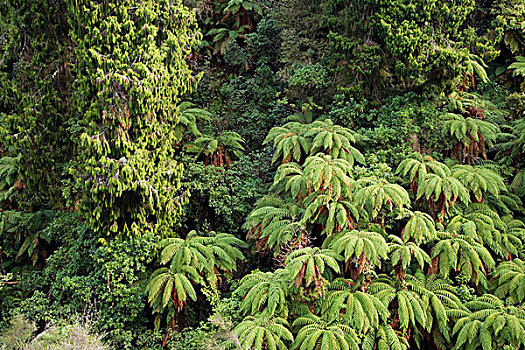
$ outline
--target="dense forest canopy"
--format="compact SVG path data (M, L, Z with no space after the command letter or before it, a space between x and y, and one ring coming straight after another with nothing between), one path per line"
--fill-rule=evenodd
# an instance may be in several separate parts
M513 0L1 0L0 5L0 349L195 349L284 350L525 349L525 1Z

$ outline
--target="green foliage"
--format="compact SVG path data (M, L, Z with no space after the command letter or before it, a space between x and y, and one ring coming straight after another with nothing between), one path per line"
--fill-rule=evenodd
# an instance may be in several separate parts
M52 3L39 0L26 3L11 1L4 2L0 14L0 88L2 92L0 99L0 157L10 157L3 160L5 167L7 159L18 159L18 174L15 187L28 189L31 193L21 206L27 208L45 202L60 208L64 204L61 195L61 181L64 177L64 170L74 154L75 147L71 143L71 132L78 118L71 114L70 89L74 78L70 66L72 59L72 43L69 33L67 3Z
M401 236L404 243L408 242L412 238L417 245L434 240L436 236L436 232L435 225L434 221L430 215L423 212L416 211L412 212L409 212L410 217L403 229Z
M287 303L286 299L289 293L289 282L287 273L283 269L279 269L273 272L261 272L259 271L253 272L242 279L236 292L243 296L243 311L252 315L259 313L267 315L271 317L275 315L286 317L288 313Z
M237 270L236 260L245 259L238 247L246 247L244 242L229 234L210 232L210 236L198 236L196 231L192 231L184 238L167 238L158 243L161 249L159 261L161 265L168 265L168 267L161 267L154 272L145 288L148 295L148 301L152 308L153 313L157 313L156 322L156 328L160 326L161 315L167 308L167 319L172 328L176 312L180 312L186 303L188 298L195 301L197 297L193 283L205 285L206 281L201 276L205 276L207 281L212 287L216 287L218 270L231 271Z
M384 211L387 207L390 212L395 208L402 212L406 208L410 206L410 200L407 191L399 185L391 183L385 179L381 179L376 177L372 177L368 178L364 178L357 181L357 184L360 188L355 195L355 199L359 209L365 211L370 219L375 219L379 217L383 218L385 214Z
M522 303L525 298L525 263L519 259L514 259L516 260L502 262L497 266L494 272L494 277L496 279L498 286L494 293L498 298L506 300L506 303L510 305L518 305Z
M440 82L433 87L440 89L452 87L453 82L462 76L468 68L466 64L470 58L467 50L458 42L451 45L451 39L460 34L460 28L474 8L474 1L455 1L451 3L439 0L429 2L411 1L406 4L402 2L396 2L389 4L374 0L368 2L375 10L370 22L372 27L376 32L377 37L387 52L389 59L397 59L397 62L388 62L399 80L395 82L402 88L413 88L435 80ZM444 24L445 26L432 24L431 19ZM440 75L437 79L436 72Z
M349 129L335 124L329 119L306 122L291 121L281 127L273 127L263 143L268 143L273 140L273 145L275 149L273 160L274 162L282 158L282 163L286 163L292 160L297 162L301 162L308 156L316 155L319 152L325 152L335 159L340 159L348 161L352 166L355 160L361 163L365 163L362 154L351 145L356 142L356 133Z
M194 142L188 145L187 152L196 153L196 159L203 153L205 157L205 165L211 164L215 166L229 167L231 163L231 159L229 149L235 156L240 157L244 148L242 145L243 140L238 133L230 131L225 131L219 137L209 136L200 136L196 138Z
M71 29L70 35L74 44L76 60L74 71L76 77L72 99L75 112L81 114L78 161L82 162L72 172L83 195L77 208L94 230L103 235L130 237L141 235L149 231L165 235L180 216L184 195L179 193L182 165L173 160L173 144L178 141L175 126L179 123L181 112L177 107L182 94L193 89L197 80L184 61L199 39L194 16L179 2L139 2L135 5L107 3L100 5L88 0L69 5Z
M247 244L230 234L210 232L208 236L198 236L196 231L192 231L187 234L186 239L178 238L169 238L162 240L158 245L162 249L160 255L160 263L164 265L168 263L171 269L179 269L185 266L191 267L200 273L205 273L208 277L208 279L213 280L212 276L216 273L214 269L220 269L224 271L236 270L236 260L241 260L245 258L238 248L245 248Z
M501 191L505 191L505 185L501 176L495 172L485 167L481 166L458 165L452 168L452 175L460 181L468 191L472 193L473 201L482 202L488 193L497 197Z
M408 289L418 293L423 301L423 304L427 306L426 310L427 314L428 326L436 338L433 342L438 346L443 346L450 341L449 313L451 309L457 308L461 305L461 301L457 295L455 290L448 282L448 280L438 278L434 275L425 275L419 270L413 275L405 275L405 284Z
M48 227L54 236L63 243L49 256L43 271L16 275L22 283L9 288L19 288L26 293L26 299L19 303L16 312L23 314L31 321L36 321L39 326L69 318L73 315L93 315L93 331L106 335L106 341L112 346L124 349L131 349L142 331L147 327L148 320L144 310L146 302L143 296L143 287L140 283L146 270L146 266L151 263L156 250L155 237L151 234L145 234L141 238L127 241L116 240L104 245L99 245L96 236L79 221L77 215L63 215Z
M387 259L388 247L381 233L353 230L351 231L344 231L334 237L330 242L330 246L335 252L339 254L343 253L343 257L346 263L346 269L351 265L355 265L356 270L353 277L359 277L367 264L371 264L374 267L381 267L381 261Z
M525 8L520 1L512 0L499 0L494 3L493 11L496 15L496 21L505 31L504 43L510 50L512 54L522 53L523 55L525 49L524 45L525 39L525 27L523 23L523 15L525 12Z
M234 13L236 13L242 11L253 11L260 14L262 11L261 5L256 2L247 0L230 0L224 10L224 12L228 12L230 11Z
M431 152L440 152L445 150L446 143L438 132L443 122L440 117L441 112L438 108L438 102L431 97L417 95L413 93L408 93L401 95L393 96L385 100L379 105L371 101L363 105L355 106L359 109L350 122L355 123L364 129L356 129L366 137L365 143L369 148L368 152L373 153L382 161L392 166L397 166L407 156L415 151L425 153L434 157Z
M324 295L326 286L323 276L327 267L339 274L340 268L338 262L341 258L340 256L329 249L312 248L308 247L295 250L286 258L285 265L285 270L289 274L289 278L296 288L303 287L308 290L312 290L314 294Z
M73 321L66 323L63 321L58 326L53 325L41 332L37 332L35 324L28 321L22 316L18 315L13 318L11 326L0 338L0 345L2 349L25 350L57 350L74 348L80 350L104 350L109 348L102 343L102 336L92 333L91 325L89 319L83 322Z
M456 312L456 321L453 332L457 334L457 338L454 349L469 348L473 348L478 347L484 350L492 349L502 345L510 346L513 348L519 348L523 346L525 330L525 314L523 309L512 306L505 306L503 302L493 295L485 294L474 300L466 303L463 309Z
M474 72L484 81L487 79L481 57L491 59L497 56L497 42L502 35L500 26L497 31L489 29L470 19L478 14L476 3L472 0L450 2L441 0L425 1L401 1L387 2L375 0L356 2L338 0L325 1L321 4L324 13L322 25L330 31L327 38L330 44L330 63L336 71L340 87L357 96L379 96L400 91L425 91L429 93L450 92L459 84L475 87ZM471 75L472 83L467 79L467 75Z
M12 210L7 210L0 213L0 233L1 245L3 253L8 259L16 259L27 256L28 260L34 265L41 263L48 253L49 243L52 243L54 239L52 231L48 229L48 225L54 221L55 217L55 213L50 210L43 210L30 213Z
M451 270L461 274L468 280L472 279L477 284L480 280L484 281L486 272L485 267L490 268L494 268L495 262L487 248L470 237L447 232L438 233L439 240L433 247L431 251L431 256L433 260L433 265L440 275L447 279Z
M472 204L465 210L463 214L454 216L449 222L447 226L447 231L457 233L465 236L488 247L492 250L493 254L501 256L502 258L509 257L514 253L521 249L521 242L520 237L522 233L510 231L504 221L493 211L489 209L483 204Z
M263 316L254 317L252 316L248 316L240 323L235 327L234 332L238 337L241 348L247 348L256 350L260 350L264 349L273 350L277 349L282 350L288 349L287 343L293 342L294 338L288 327L289 327L288 323L285 319L277 317L270 318Z
M210 165L206 166L201 162L192 163L191 158L182 158L187 165L181 183L183 188L188 190L191 194L191 200L184 208L182 220L190 227L202 231L208 229L207 225L212 221L214 230L225 232L234 232L241 227L248 213L253 209L253 204L265 193L266 188L263 182L267 172L265 162L269 163L268 157L264 153L248 156L244 156L237 161L233 161L228 169Z
M13 318L9 329L5 330L0 339L0 344L3 348L7 349L7 347L14 350L20 350L25 349L26 344L31 340L33 334L36 330L35 324L30 322L20 315Z
M498 126L485 120L468 117L453 113L448 113L443 116L447 120L443 125L443 132L448 135L454 137L457 141L456 149L451 152L456 157L463 163L467 163L471 164L475 162L480 155L487 160L486 152L488 147L492 147L495 143L497 136L500 131Z
M161 1L94 2L7 1L0 11L0 333L14 337L8 325L14 315L26 317L24 349L81 347L103 334L106 346L118 349L312 349L518 349L524 347L524 225L525 162L521 61L525 53L524 6L521 0L476 1L472 0L287 0L189 0ZM90 338L69 321L80 314L92 319Z
M353 282L340 278L333 281L330 286L330 290L323 301L322 314L327 314L326 319L343 320L355 330L360 333L366 333L379 327L379 321L384 322L387 318L389 313L386 307L373 295L357 290L352 286Z
M326 88L329 82L328 73L324 66L319 63L295 63L290 68L288 72L289 76L287 80L289 87L287 91L289 96L300 101L305 101L309 98L313 97L317 100L321 99Z
M0 188L2 192L0 195L0 201L5 201L10 199L16 192L18 186L20 186L21 179L20 174L19 164L22 156L14 157L5 156L5 157L0 158Z
M337 350L350 349L355 350L359 349L359 339L354 329L342 323L332 320L327 319L325 315L320 317L310 312L309 313L296 319L293 324L293 327L298 329L294 344L292 349L303 349L307 350L326 349L332 349Z
M389 254L392 265L396 267L396 273L403 275L411 263L413 258L419 264L419 268L423 269L425 263L430 264L430 258L428 254L421 248L413 242L403 242L399 237L391 235L390 238L391 242L389 244Z
M321 28L322 10L319 2L309 0L307 1L294 0L281 4L276 14L278 23L282 29L280 34L281 44L281 50L280 59L283 63L285 67L282 72L283 75L287 73L289 68L296 62L305 63L313 60L317 61L321 59L322 55L326 51L327 44L324 39L326 32Z

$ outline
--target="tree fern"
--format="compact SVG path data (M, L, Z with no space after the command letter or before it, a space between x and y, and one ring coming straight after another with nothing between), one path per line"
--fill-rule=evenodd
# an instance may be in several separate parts
M413 259L417 262L420 268L424 267L425 263L430 264L430 258L425 251L413 242L405 242L400 238L391 234L389 238L391 242L388 245L389 254L391 262L395 269L396 273L400 278L404 278L405 274Z
M169 261L171 270L177 270L187 266L191 267L200 273L204 273L210 282L215 282L216 276L219 269L225 271L234 271L236 268L236 261L245 259L239 248L246 247L245 243L230 234L210 232L210 236L199 236L196 231L190 231L185 239L177 238L168 238L161 241L159 246L162 250L160 256L160 264L167 264Z
M228 167L231 163L231 156L232 154L238 157L242 155L244 148L242 144L244 141L238 133L231 131L224 131L221 135L217 136L211 135L204 135L197 138L187 146L187 152L196 153L196 159L203 153L205 157L205 164L211 164L215 166L221 166Z
M287 122L297 122L303 124L311 124L314 120L314 114L312 110L313 109L308 106L306 108L304 104L303 107L300 111L288 116L286 119Z
M455 320L453 331L457 338L453 349L461 349L465 348L470 349L480 348L484 350L496 349L502 346L508 346L513 349L519 349L525 346L525 309L512 306L505 306L503 302L494 295L486 294L471 301L466 303L465 306L470 312L458 312L459 317Z
M520 169L516 174L512 182L510 187L512 191L523 197L524 195L525 197L525 169Z
M305 135L312 138L310 153L314 154L320 151L325 152L333 158L336 159L341 158L353 165L355 161L364 164L364 157L357 149L352 146L355 141L354 134L350 129L334 124L329 118L324 120L318 120L309 125Z
M440 172L445 165L435 160L431 157L417 152L414 152L403 160L398 166L396 170L396 173L402 176L407 176L410 182L410 186L415 196L417 192L418 184L422 183L428 173L433 173Z
M495 255L499 255L502 258L510 258L518 255L522 247L522 239L524 238L525 230L522 222L513 218L508 215L501 218L496 212L486 205L481 203L474 203L465 208L462 214L454 216L447 225L447 231L454 232L467 236L488 247Z
M233 332L237 335L239 343L241 349L262 350L286 350L290 348L287 344L291 344L294 340L293 335L288 328L289 326L288 322L283 318L277 317L268 317L264 315L255 317L251 315L247 317L234 328Z
M304 229L299 221L305 211L293 201L287 201L275 196L266 196L257 202L256 208L249 214L243 227L250 231L249 236L256 238L260 244L257 245L262 249L265 246L275 250L276 255L280 252L281 248L295 236L298 236Z
M500 246L502 250L504 258L510 259L514 256L515 257L520 256L523 251L524 247L525 237L525 224L522 220L515 219L510 215L505 215L501 219L503 226L500 230L501 233Z
M422 182L427 174L427 173L432 172L432 169L442 163L440 163L435 160L430 156L426 155L416 152L403 159L396 169L396 173L402 176L407 176L410 181Z
M464 186L468 190L472 193L473 200L481 203L487 194L491 194L495 196L498 196L500 192L505 191L506 189L503 179L499 174L483 166L458 165L452 168L452 176L458 179Z
M428 174L423 182L418 188L417 195L417 199L421 199L424 198L428 202L435 219L438 219L439 222L443 222L448 215L448 211L451 205L455 204L457 200L458 200L465 204L470 203L470 198L468 190L465 187L457 178L453 177L449 167L443 167L438 174Z
M424 304L429 306L426 308L428 324L428 328L431 329L434 336L434 341L437 346L441 347L446 343L450 342L450 337L449 318L448 313L452 310L461 307L462 302L458 296L456 290L452 284L447 280L439 278L435 275L425 275L421 270L417 270L414 275L406 274L405 281L406 288L419 294Z
M328 320L342 320L347 324L360 333L365 333L379 327L380 322L386 322L389 315L387 308L374 295L358 290L355 282L346 280L342 278L338 278L331 283L326 297L322 302L321 312Z
M498 157L502 157L508 159L517 169L517 171L510 186L512 191L520 196L525 196L525 128L525 118L521 118L511 123L510 128L511 132L505 141L497 145L499 149Z
M410 217L402 231L401 236L403 241L407 242L412 239L418 245L434 240L436 236L436 232L434 220L432 218L429 214L418 211L414 211L414 212L407 210Z
M290 274L290 278L295 281L295 287L298 288L302 286L313 290L315 294L323 295L326 287L322 276L327 266L337 273L341 270L337 261L342 259L338 254L329 249L312 248L308 247L293 251L287 258L285 262L285 270Z
M484 202L492 209L496 211L501 215L507 215L524 210L523 203L521 199L516 194L509 192L507 189L501 193L497 196L493 195L489 195L485 197Z
M343 231L333 238L330 242L329 247L339 254L342 254L347 268L351 265L352 278L357 279L361 274L366 263L369 262L374 266L381 267L381 260L387 259L388 247L385 240L381 234L374 232L353 230L351 231Z
M501 233L499 229L502 228L503 223L497 214L486 207L487 206L473 204L464 213L453 217L447 224L447 231L467 237L489 248L498 255L502 255L503 251L500 244L501 240Z
M496 268L493 275L497 283L497 287L494 293L497 297L507 302L507 304L514 305L521 305L525 299L525 262L520 259L515 259L512 261L501 262Z
M500 130L497 125L481 119L467 118L459 114L451 113L447 113L443 116L446 120L443 125L443 132L452 137L457 141L459 146L453 153L461 162L473 163L480 154L485 159L487 159L486 152L488 147L492 147L495 143Z
M310 153L310 149L311 145L309 139L304 136L304 125L298 122L289 122L281 127L275 127L270 130L264 142L266 144L273 141L274 153L272 160L273 163L280 159L283 164L292 160L292 159L298 162L306 155Z
M287 300L286 299L289 294L289 276L283 269L279 269L273 272L263 272L257 271L243 277L236 292L240 294L243 298L242 307L243 312L253 315L261 313L270 316L277 316L286 317L288 314Z
M521 56L515 56L516 62L513 63L507 68L513 70L513 76L521 76L525 77L525 57Z
M471 280L477 285L480 281L485 282L486 268L494 269L495 263L489 251L481 244L470 237L447 232L442 232L437 234L440 240L435 244L431 251L431 257L433 261L431 271L434 273L439 273L442 277L446 278L450 275L450 271L454 271L463 275L466 279Z
M175 127L175 131L179 140L181 140L183 136L185 129L189 131L196 137L200 137L203 135L200 131L197 126L198 120L211 121L211 113L203 109L196 107L196 105L187 101L185 101L180 103L177 107L181 114L179 122Z
M289 162L279 166L275 175L273 184L270 191L279 194L289 193L292 198L298 199L303 198L307 195L308 191L307 181L304 175L302 166L294 162Z
M305 160L303 175L307 183L307 187L313 191L324 190L329 190L334 192L339 195L345 191L345 188L351 186L353 182L351 176L352 167L350 163L343 159L335 159L328 155L320 153L314 156L310 156Z
M174 305L174 307L178 312L182 309L188 298L192 300L196 300L196 293L191 281L201 284L204 282L202 278L194 268L190 266L183 266L173 268L163 267L156 270L153 274L145 289L148 294L148 301L154 313L162 313L171 301Z
M398 332L392 328L392 326L388 324L382 324L376 328L365 334L362 343L361 349L364 350L406 350L409 346L408 341L404 338L399 336Z
M472 87L474 88L476 87L474 75L478 76L482 82L486 82L489 80L486 72L485 68L488 68L484 61L478 56L474 54L469 54L467 61L467 73L471 78Z
M334 196L326 192L317 191L310 194L303 202L306 207L304 216L301 220L302 223L317 223L322 225L323 229L322 233L329 236L337 232L355 227L359 218L359 211L352 202Z
M355 202L357 203L357 207L367 212L370 218L374 219L379 217L384 218L384 211L387 207L389 211L392 211L394 207L400 210L410 207L410 201L409 196L405 189L398 185L390 183L385 179L374 177L359 179L356 184L361 188L355 193Z
M338 125L334 125L330 119L318 120L312 122L312 116L305 113L305 118L301 117L288 117L290 121L281 127L275 127L270 130L264 142L265 144L273 141L273 145L275 150L272 162L279 160L284 163L294 160L300 164L307 156L322 153L328 155L334 159L341 159L347 161L351 166L356 161L360 163L364 163L364 156L351 144L355 143L355 133L349 129Z
M211 249L213 257L213 265L220 270L228 272L237 270L237 261L244 260L244 256L240 250L240 248L247 248L247 244L243 241L230 234L224 233L216 233L211 231L209 237L203 237L202 240L204 244Z
M212 251L202 242L196 231L192 231L187 235L186 239L178 238L168 238L161 241L159 247L162 249L160 255L160 263L164 265L170 262L170 267L175 270L185 266L189 266L200 272L212 273L213 261Z
M392 308L394 328L398 328L405 331L409 328L416 329L420 326L424 329L429 329L430 322L427 319L427 310L428 304L425 304L419 293L405 288L397 282L386 276L382 276L371 282L368 291L379 299L387 308Z
M350 349L355 350L359 350L359 339L354 329L340 322L333 320L328 320L325 315L320 317L310 312L297 318L293 323L293 327L298 331L292 349L311 350L346 350Z

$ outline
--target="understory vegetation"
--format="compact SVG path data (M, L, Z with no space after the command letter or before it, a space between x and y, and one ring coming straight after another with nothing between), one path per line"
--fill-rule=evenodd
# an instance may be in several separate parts
M28 1L0 0L0 349L178 349L299 350L525 349L525 3L521 0L40 0Z

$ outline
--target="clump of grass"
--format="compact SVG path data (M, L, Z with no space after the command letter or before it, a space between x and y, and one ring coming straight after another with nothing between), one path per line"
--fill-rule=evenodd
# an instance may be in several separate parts
M11 322L11 326L0 335L0 349L3 350L110 350L102 341L102 336L93 332L90 320L77 321L55 325L46 328L43 332L36 334L36 327L34 323L29 321L22 316L15 316Z
M4 350L24 350L26 345L30 342L36 329L34 322L30 322L22 316L19 315L14 317L11 321L11 325L0 334L0 349Z

